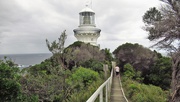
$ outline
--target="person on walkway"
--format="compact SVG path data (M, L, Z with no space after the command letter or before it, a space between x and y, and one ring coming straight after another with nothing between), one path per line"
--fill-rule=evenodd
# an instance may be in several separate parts
M116 75L118 78L119 75L120 69L117 65L115 68Z

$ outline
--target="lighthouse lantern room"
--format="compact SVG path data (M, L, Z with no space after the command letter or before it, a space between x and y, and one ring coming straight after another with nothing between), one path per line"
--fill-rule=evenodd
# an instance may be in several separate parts
M86 7L80 11L79 15L79 19L80 23L78 28L73 30L74 32L74 34L78 41L81 41L87 43L91 43L89 44L93 45L97 46L97 40L100 35L100 31L101 31L100 29L96 28L95 21L95 13L92 9L87 6L89 5L86 5Z

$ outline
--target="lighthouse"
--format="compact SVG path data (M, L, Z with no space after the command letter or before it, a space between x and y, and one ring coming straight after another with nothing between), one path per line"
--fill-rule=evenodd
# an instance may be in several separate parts
M86 43L90 43L91 45L98 46L97 41L97 40L100 35L101 30L97 28L96 29L95 20L95 13L92 9L87 6L89 5L86 5L86 7L80 11L79 16L79 24L78 28L77 28L73 30L74 32L74 36L78 39L76 40L81 41Z

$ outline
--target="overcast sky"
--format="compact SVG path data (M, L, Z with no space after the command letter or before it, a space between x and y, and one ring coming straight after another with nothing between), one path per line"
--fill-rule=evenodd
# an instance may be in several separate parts
M67 39L65 43L66 47L70 44L78 40L74 36L73 29L77 28L79 24L79 12L84 8L86 3L89 0L0 0L0 54L35 53L49 53L45 40L47 37L50 41L57 40L62 31L66 29ZM127 42L134 43L138 43L146 47L152 45L147 38L147 32L143 31L142 27L143 27L142 17L147 10L151 7L157 6L156 7L160 6L160 0L92 0L92 8L95 12L96 22L96 26L101 29L101 34L98 39L98 43L101 47L101 49L108 48L114 51L118 46Z

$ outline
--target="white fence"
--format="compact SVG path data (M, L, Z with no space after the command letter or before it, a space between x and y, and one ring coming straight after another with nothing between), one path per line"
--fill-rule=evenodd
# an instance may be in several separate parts
M110 95L111 91L110 93L111 89L113 74L113 68L112 68L110 77L97 89L94 93L86 102L94 102L97 98L99 95L99 102L103 102L103 90L105 86L105 95L106 93L105 98L105 102L109 102L108 101L110 97Z

